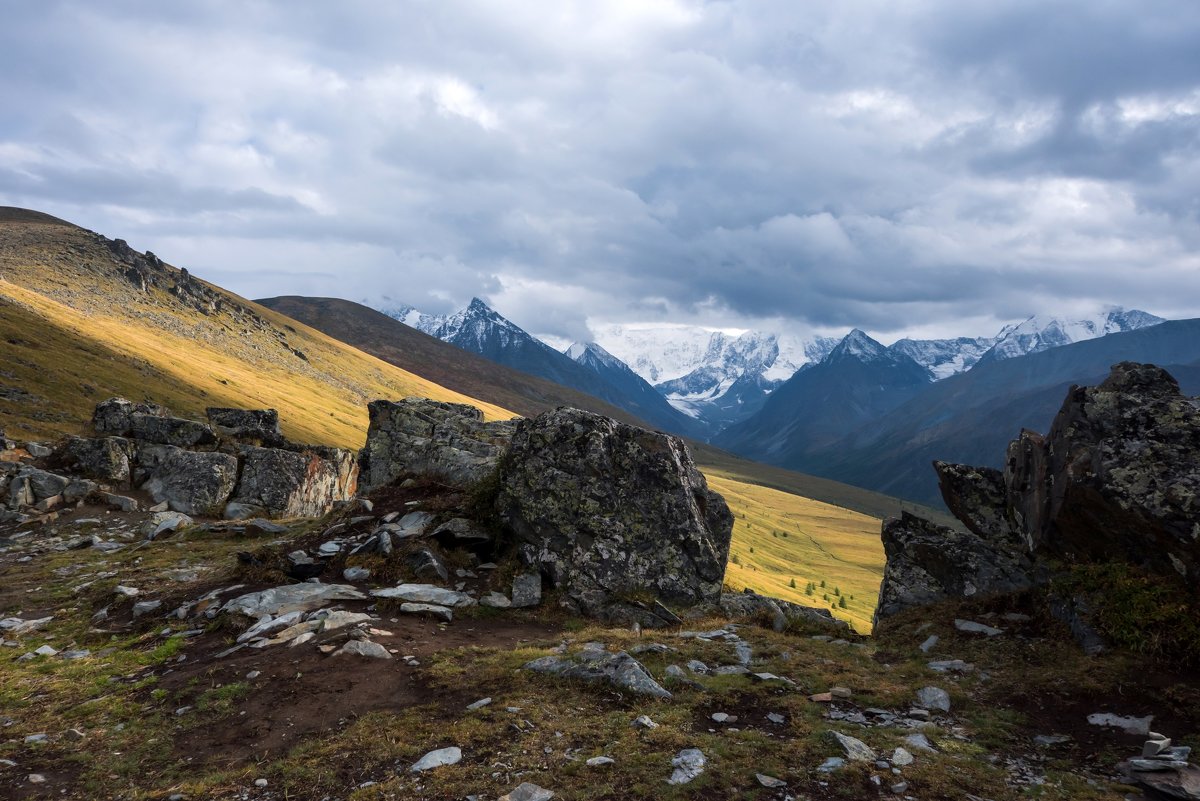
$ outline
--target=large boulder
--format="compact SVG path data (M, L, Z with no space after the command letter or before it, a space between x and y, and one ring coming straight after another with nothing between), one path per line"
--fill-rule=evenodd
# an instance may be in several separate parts
M1115 365L1107 379L1097 387L1073 387L1045 439L1027 432L1010 447L1005 475L1009 506L1029 547L1067 560L1098 562L1120 558L1155 573L1180 576L1191 585L1200 584L1200 411L1195 400L1183 396L1175 379L1160 367L1126 362Z
M1157 366L1125 362L1115 365L1106 380L1097 387L1072 387L1046 436L1025 430L1008 446L1004 471L935 462L946 506L968 527L969 533L957 532L908 515L885 522L882 534L887 560L876 621L907 608L947 599L1010 592L1053 580L1064 565L1121 561L1200 589L1200 403L1182 395L1174 378Z
M404 477L425 476L461 486L471 485L487 477L493 470L514 432L514 421L484 422L481 410L468 405L439 402L420 398L407 398L399 402L377 400L369 404L369 427L366 445L360 454L361 480L364 491L370 492Z
M153 497L156 503L167 502L170 510L194 516L220 516L233 491L238 478L238 462L233 455L215 452L195 452L168 445L146 445L139 450L139 469L136 476L142 483L141 487Z
M94 409L93 424L96 433L120 436L127 436L132 430L132 415L136 413L163 416L168 413L164 407L150 403L135 403L125 398L115 397L98 403Z
M131 479L131 468L136 452L133 442L121 437L97 437L93 438L71 437L63 442L57 454L60 461L68 468L87 477L106 481L125 482Z
M352 498L355 491L357 468L354 453L338 449L324 449L324 454L311 450L297 452L273 448L249 447L243 450L241 476L234 496L226 509L226 517L243 517L263 515L274 517L314 517L327 513L334 503Z
M221 407L208 407L205 412L212 428L221 436L235 439L256 441L266 446L274 447L284 443L284 438L280 430L278 412L274 409L261 409L255 410Z
M210 445L216 442L216 436L212 429L203 423L182 418L171 417L166 409L156 404L136 404L124 398L111 398L96 405L92 422L97 433L130 438L142 442L188 447Z
M627 425L583 410L562 408L519 423L509 452L502 461L496 507L502 522L514 534L523 562L538 569L580 612L599 617L621 617L628 608L625 600L648 596L670 604L691 605L719 600L730 544L733 518L722 496L710 490L681 438Z
M904 511L900 518L889 519L883 524L882 539L887 560L874 619L876 626L882 620L904 610L948 600L974 599L1020 591L1032 586L1032 563L1022 550L1003 541L990 541L970 531L965 532L938 525Z

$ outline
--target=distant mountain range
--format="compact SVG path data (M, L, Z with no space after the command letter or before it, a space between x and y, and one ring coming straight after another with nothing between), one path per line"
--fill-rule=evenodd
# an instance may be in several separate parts
M688 326L609 326L598 331L595 342L578 342L559 353L476 299L462 311L448 316L428 315L406 306L386 313L440 339L504 365L592 394L665 430L707 440L724 449L752 459L931 504L939 504L935 478L927 463L935 458L987 465L1021 426L1045 428L1068 384L1101 378L1113 362L1128 359L1170 364L1181 370L1185 382L1200 371L1200 331L1141 311L1112 308L1086 320L1035 316L986 338L902 339L886 347L857 328L842 338L801 339L757 332L723 332Z

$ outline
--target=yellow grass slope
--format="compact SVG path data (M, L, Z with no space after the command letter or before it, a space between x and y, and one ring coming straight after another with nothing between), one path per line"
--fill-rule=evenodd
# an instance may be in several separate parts
M848 622L860 633L869 633L884 563L879 519L838 507L765 487L747 484L711 471L706 474L711 487L725 497L735 517L731 555L725 581L734 590L746 589L806 605L829 608L835 616ZM812 595L805 593L809 582L817 585ZM839 605L843 596L847 606Z
M363 444L367 422L367 401L413 395L476 405L492 420L514 416L503 408L450 391L241 298L190 279L221 298L220 309L201 313L157 286L144 293L125 283L102 242L92 233L63 225L0 222L0 385L0 426L16 437L45 437L79 430L96 401L115 394L162 403L184 415L201 416L206 405L278 408L284 433L295 440L357 448Z

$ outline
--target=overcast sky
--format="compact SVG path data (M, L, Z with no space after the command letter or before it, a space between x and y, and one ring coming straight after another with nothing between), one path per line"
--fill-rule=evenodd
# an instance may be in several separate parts
M1200 317L1200 2L1193 0L1038 2L913 1L601 2L137 2L7 2L0 37L0 204L42 209L133 245L248 297L305 294L407 302L429 312L449 312L477 294L532 332L586 338L588 321L666 321L833 332L858 325L878 336L994 333L1000 322L1039 313L1081 313L1105 303L1137 307L1168 317Z

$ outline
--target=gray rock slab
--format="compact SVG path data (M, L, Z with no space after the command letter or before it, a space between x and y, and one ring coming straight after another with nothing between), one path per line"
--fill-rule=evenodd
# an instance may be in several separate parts
M266 615L277 615L296 610L308 611L326 605L329 601L342 600L366 600L366 595L350 585L304 583L277 587L243 595L226 602L221 610L228 613L234 612L258 619Z
M415 603L433 604L455 608L473 606L478 602L468 594L428 584L402 584L395 587L373 590L369 593L373 597L387 599L393 599Z
M673 771L667 783L673 785L682 785L692 781L703 773L707 762L705 755L697 748L682 749L672 760Z
M457 764L462 758L462 751L457 747L448 747L428 752L410 768L410 772L421 772L444 766Z

